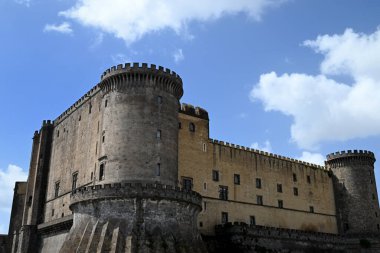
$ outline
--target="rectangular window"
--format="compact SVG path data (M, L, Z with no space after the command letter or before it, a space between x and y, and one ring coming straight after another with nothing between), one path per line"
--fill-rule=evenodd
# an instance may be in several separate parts
M163 99L162 96L157 96L157 102L158 104L162 104Z
M105 141L105 135L103 135L102 138L102 143L106 142Z
M56 210L52 209L51 214L51 216L54 216L54 211Z
M228 200L228 187L226 186L219 186L219 198L222 200Z
M344 233L345 232L349 230L349 226L348 223L344 223L343 226Z
M55 184L55 186L54 197L58 197L59 193L60 185L60 181L57 181Z
M207 151L207 147L206 143L203 143L202 147L203 146L202 150L204 151L202 152L206 152Z
M263 205L263 196L259 195L257 195L257 204L259 205Z
M297 176L294 172L293 175L293 182L297 182Z
M260 178L256 178L256 188L261 189L262 187L262 183Z
M293 189L294 196L298 196L298 189L299 188L295 187Z
M161 130L157 130L156 134L156 138L159 139L161 139Z
M102 164L101 163L99 170L99 181L100 181L105 179L104 166L106 165Z
M181 122L178 122L178 129L181 129L182 127Z
M250 224L251 226L255 226L256 224L255 216L250 216Z
M92 104L90 102L89 104L89 114L91 114L92 108Z
M228 213L226 212L222 212L221 219L222 224L226 224L228 221Z
M309 183L311 183L311 178L308 174L307 177L307 183L311 184Z
M375 194L372 194L372 199L375 200L376 198Z
M203 222L199 222L199 227L203 227Z
M195 132L195 124L191 122L189 124L189 131L191 132Z
M204 190L208 189L207 188L207 183L205 181L203 185Z
M159 163L157 163L156 172L156 176L160 176L160 174L161 164Z
M234 184L236 185L240 185L240 175L238 174L234 174Z
M207 202L203 202L203 211L206 211L207 209Z
M282 184L277 184L277 192L282 193L283 192L282 189Z
M193 179L191 178L182 178L182 185L183 189L188 190L186 191L191 191L192 189L193 183Z
M314 207L312 206L310 206L309 209L311 213L314 213Z
M79 172L76 172L72 174L72 191L76 189L77 187L78 173Z
M279 208L283 208L283 200L278 200L278 206Z
M212 177L213 181L217 181L215 182L219 181L219 171L215 170L213 170L212 173Z
M108 104L108 100L105 100L105 106L106 108Z

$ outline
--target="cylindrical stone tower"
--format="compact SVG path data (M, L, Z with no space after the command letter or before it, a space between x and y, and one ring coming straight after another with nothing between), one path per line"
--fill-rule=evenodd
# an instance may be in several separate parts
M198 193L177 188L178 168L178 120L179 100L183 93L181 78L173 71L152 65L134 63L122 65L109 69L102 75L100 86L104 106L103 119L100 125L101 132L100 167L98 185L82 187L72 192L70 208L74 215L73 225L60 252L131 252L135 253L162 252L206 252L196 224L197 216L201 209L201 197Z
M374 173L374 167L375 157L373 153L369 151L359 150L335 152L327 156L326 166L333 172L333 177L338 227L339 233L344 234L366 234L379 233L379 220L378 216L380 215L378 198Z

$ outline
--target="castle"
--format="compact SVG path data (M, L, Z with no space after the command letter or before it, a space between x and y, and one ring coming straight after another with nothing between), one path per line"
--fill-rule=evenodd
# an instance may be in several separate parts
M206 109L178 103L183 94L182 79L174 71L153 65L133 63L113 67L104 72L99 83L53 121L44 121L40 130L34 133L28 181L16 183L9 229L6 252L245 252L291 252L326 252L355 252L362 250L380 252L380 213L374 173L375 156L372 152L359 150L337 152L327 156L326 166L320 166L273 154L209 138L209 117Z

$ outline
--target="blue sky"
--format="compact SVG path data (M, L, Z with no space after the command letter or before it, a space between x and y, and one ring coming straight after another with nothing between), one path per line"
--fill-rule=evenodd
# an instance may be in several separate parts
M43 119L54 119L99 81L101 73L108 67L125 62L147 62L171 68L182 76L185 92L181 101L205 108L210 114L210 137L320 164L327 153L350 149L369 149L380 158L380 29L380 2L372 0L337 0L331 1L305 0L219 0L186 1L172 0L107 1L95 0L0 0L0 84L2 95L0 138L0 233L7 233L14 180L26 180L29 162L33 132L39 128Z

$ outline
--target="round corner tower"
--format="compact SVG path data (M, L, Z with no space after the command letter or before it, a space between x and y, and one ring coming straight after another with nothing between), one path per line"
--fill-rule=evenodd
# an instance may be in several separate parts
M337 213L338 230L340 234L368 234L379 233L379 205L374 173L374 167L375 157L373 153L369 151L358 150L330 153L327 157L326 165L333 173L333 179L335 200Z
M207 252L197 229L197 216L201 209L201 197L198 193L178 188L178 123L179 99L183 96L182 80L175 72L153 65L135 63L122 65L108 69L101 77L100 87L102 99L105 106L100 127L102 131L99 163L106 176L99 181L97 185L82 187L72 192L70 208L74 215L73 225L60 252L157 252Z

